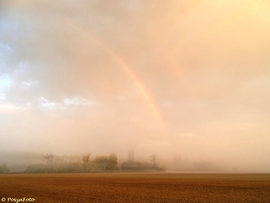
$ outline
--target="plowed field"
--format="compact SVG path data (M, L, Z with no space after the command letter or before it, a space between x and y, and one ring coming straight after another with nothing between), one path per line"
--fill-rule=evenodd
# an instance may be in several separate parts
M107 174L14 174L0 175L0 202L15 202L21 198L22 202L49 203L67 203L71 202L80 203L101 203L118 202L129 203L136 202L140 203L147 202L165 203L176 202L200 202L223 203L221 202L240 203L246 203L251 202L266 203L270 203L270 174L197 174L155 173L151 174L147 173L128 173L124 174L120 173L109 173Z

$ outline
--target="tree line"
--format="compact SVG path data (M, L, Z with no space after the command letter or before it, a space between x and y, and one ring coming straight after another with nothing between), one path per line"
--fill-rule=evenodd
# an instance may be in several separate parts
M46 154L44 157L45 163L43 164L38 164L30 165L26 168L25 172L28 173L70 173L91 172L111 172L116 170L117 168L117 157L115 154L111 154L107 156L98 156L91 160L91 155L89 154L83 155L82 160L82 161L71 162L67 162L61 159L57 159L51 154Z
M157 157L153 155L150 158L149 162L143 162L135 161L133 153L131 157L129 156L128 160L122 163L119 163L116 154L112 154L104 156L97 156L92 158L90 153L82 155L81 160L75 161L66 161L62 158L57 157L52 154L45 154L43 157L43 163L35 164L29 164L23 172L26 173L82 173L107 172L144 171L154 171L158 170L161 171L165 169L161 167L157 164ZM10 173L10 169L5 163L0 166L0 173Z

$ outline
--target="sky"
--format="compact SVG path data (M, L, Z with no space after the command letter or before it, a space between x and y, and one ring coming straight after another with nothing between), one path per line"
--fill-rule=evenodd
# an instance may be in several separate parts
M175 155L193 161L208 161L225 165L234 168L270 171L270 11L270 3L266 0L225 0L180 0L116 0L112 1L98 0L61 0L57 1L49 0L1 0L0 5L0 151L10 152L19 151L60 154L81 154L89 152L93 154L106 154L115 153L119 156L127 157L128 151L134 150L136 157L155 155L161 158L172 159Z

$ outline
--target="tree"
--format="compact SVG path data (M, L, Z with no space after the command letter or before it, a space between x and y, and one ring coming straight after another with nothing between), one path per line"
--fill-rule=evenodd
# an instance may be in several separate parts
M151 157L150 155L150 163L152 164L153 168L156 168L157 166L157 156L156 155L152 155Z
M84 154L82 158L83 164L86 164L90 162L90 160L91 154L89 153L85 155Z
M54 157L54 155L52 154L47 154L43 156L45 157L44 158L47 163L46 172L53 172Z
M112 154L108 156L100 156L95 158L92 163L94 164L96 170L101 171L105 171L112 170L116 169L117 163L117 156L114 154Z
M52 163L54 158L54 155L52 154L48 154L44 155L44 158L48 165Z
M0 173L9 173L10 171L9 167L5 164L2 164L0 167Z
M47 166L43 164L33 164L35 165L31 165L27 166L27 167L25 171L27 173L46 173L47 171Z
M117 158L116 153L115 155L114 153L110 155L108 160L109 162L109 166L108 164L109 168L110 169L115 169L117 165Z

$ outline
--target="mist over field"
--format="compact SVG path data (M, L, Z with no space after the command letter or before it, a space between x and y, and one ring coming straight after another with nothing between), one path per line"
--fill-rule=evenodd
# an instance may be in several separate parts
M120 161L128 159L128 152L134 150L135 160L147 160L154 154L160 163L169 170L188 170L258 172L270 172L270 13L270 3L265 0L240 0L236 1L204 0L197 1L153 0L83 0L79 1L63 0L54 1L50 0L1 0L0 5L0 165L5 163L15 170L22 170L27 164L43 162L43 155L49 153L58 156L77 156L79 160L85 153L91 153L92 157L115 153Z

